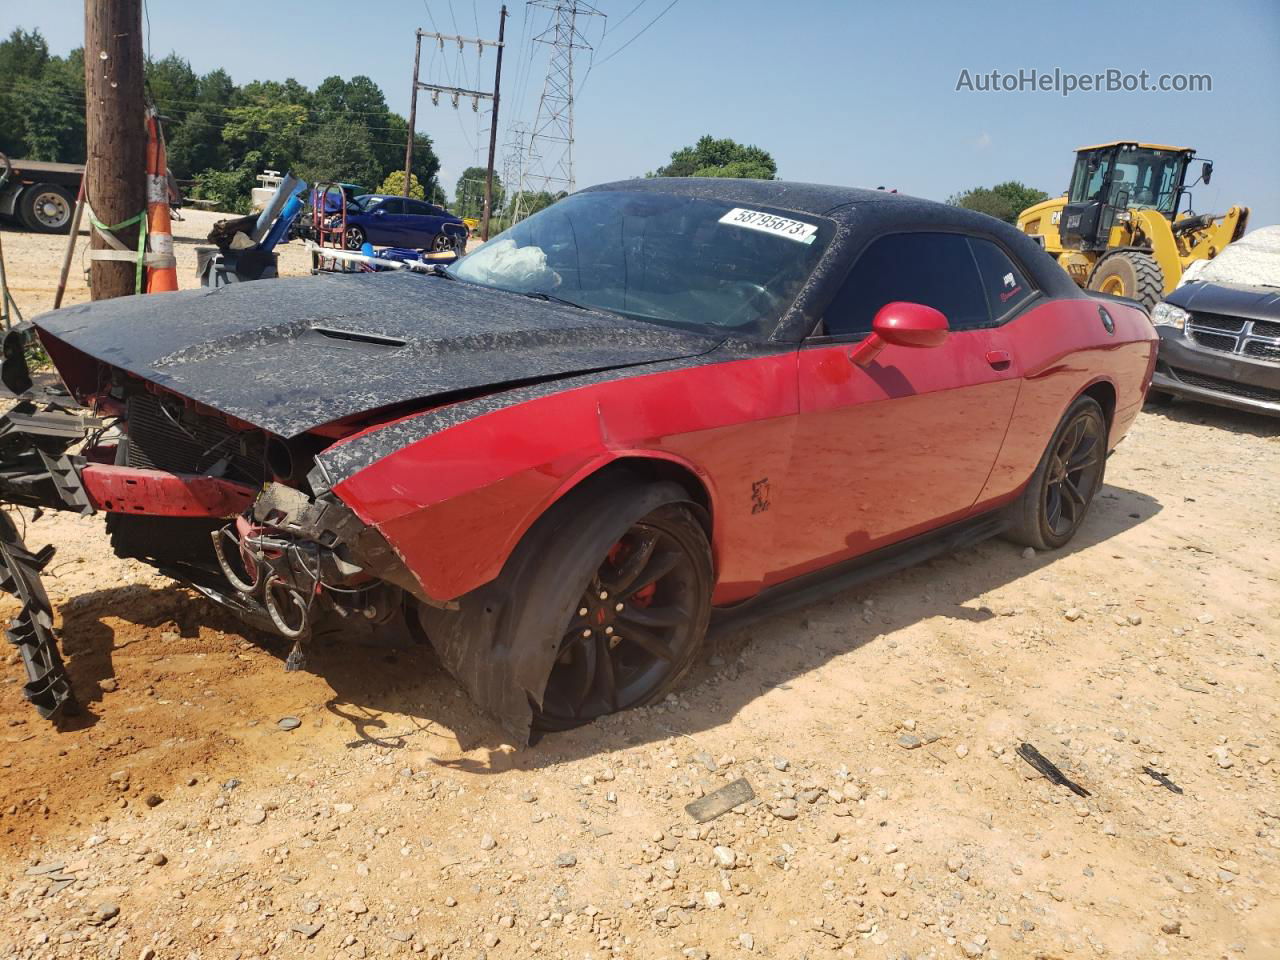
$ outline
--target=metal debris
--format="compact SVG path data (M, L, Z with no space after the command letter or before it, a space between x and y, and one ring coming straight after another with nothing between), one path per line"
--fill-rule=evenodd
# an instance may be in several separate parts
M739 778L723 787L686 805L685 810L694 820L701 823L717 818L735 807L753 800L755 796L753 789L745 778Z
M1157 771L1149 766L1144 766L1142 771L1162 786L1174 793L1180 795L1184 793L1183 789L1175 783L1166 775Z
M1015 749L1020 757L1049 780L1057 785L1064 786L1080 797L1092 796L1090 792L1070 779L1055 765L1045 757L1033 746L1027 743L1022 743Z

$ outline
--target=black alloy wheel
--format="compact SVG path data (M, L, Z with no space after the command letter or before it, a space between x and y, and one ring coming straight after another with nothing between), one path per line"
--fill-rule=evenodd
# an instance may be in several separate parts
M610 713L653 702L665 694L689 668L702 641L709 613L710 573L705 535L686 509L674 506L663 507L636 522L605 552L563 631L558 653L546 687L537 725L549 730L572 728Z
M344 236L344 245L347 250L352 251L359 252L366 239L366 235L361 227L352 225L347 227Z
M440 232L433 237L431 245L431 251L436 253L453 251L455 248L455 242L445 232Z
M1098 490L1102 486L1106 463L1108 426L1101 407L1092 397L1084 396L1076 400L1061 421L1023 495L1013 506L1012 526L1007 535L1011 540L1040 549L1055 549L1066 544L1078 531Z
M1105 425L1090 409L1076 415L1062 435L1050 461L1043 492L1045 520L1054 538L1069 538L1080 526L1101 478L1105 451Z

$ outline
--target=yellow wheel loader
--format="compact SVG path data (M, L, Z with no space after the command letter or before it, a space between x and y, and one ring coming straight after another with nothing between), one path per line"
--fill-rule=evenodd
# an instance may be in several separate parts
M1018 228L1037 239L1081 287L1136 299L1150 309L1177 285L1185 269L1194 261L1211 259L1245 232L1249 208L1233 205L1226 213L1197 215L1190 210L1190 186L1210 182L1213 163L1196 157L1192 148L1123 141L1078 148L1068 193L1025 209L1018 218ZM1202 161L1198 180L1188 186L1186 178L1194 160Z

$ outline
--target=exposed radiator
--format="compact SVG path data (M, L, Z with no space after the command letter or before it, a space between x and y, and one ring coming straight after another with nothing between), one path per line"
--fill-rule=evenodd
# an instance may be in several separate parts
M211 474L255 484L263 482L265 476L263 435L255 431L237 432L215 419L194 414L179 401L166 399L149 394L135 394L127 400L128 438L126 460L128 466L157 469L177 473Z

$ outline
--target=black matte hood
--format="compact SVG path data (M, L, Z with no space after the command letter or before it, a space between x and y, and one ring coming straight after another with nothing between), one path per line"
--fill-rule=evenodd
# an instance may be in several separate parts
M1280 288L1193 281L1181 286L1168 296L1167 301L1188 310L1203 313L1210 313L1256 320L1280 320Z
M157 295L133 296L70 307L35 318L42 339L54 338L90 356L285 438L354 415L438 397L696 355L716 347L718 339L437 277L397 272L286 278ZM93 388L93 384L68 384L76 391Z

